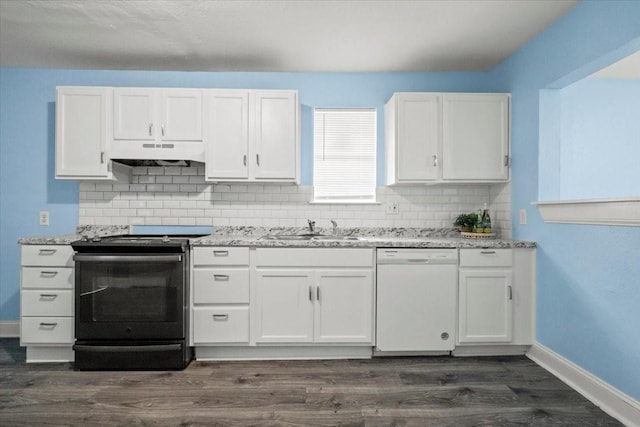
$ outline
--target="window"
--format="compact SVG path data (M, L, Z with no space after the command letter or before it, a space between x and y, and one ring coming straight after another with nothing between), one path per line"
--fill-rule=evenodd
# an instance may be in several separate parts
M375 202L376 178L376 109L315 109L314 114L314 202L337 203L360 203Z

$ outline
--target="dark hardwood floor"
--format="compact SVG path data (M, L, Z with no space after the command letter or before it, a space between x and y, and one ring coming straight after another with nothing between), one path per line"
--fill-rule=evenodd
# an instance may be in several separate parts
M70 364L24 364L24 350L19 347L16 339L0 339L0 426L102 425L169 426L546 426L617 426L622 425L563 383L525 357L497 357L457 358L449 357L377 358L368 360L217 362L193 362L185 371L139 372L74 372Z

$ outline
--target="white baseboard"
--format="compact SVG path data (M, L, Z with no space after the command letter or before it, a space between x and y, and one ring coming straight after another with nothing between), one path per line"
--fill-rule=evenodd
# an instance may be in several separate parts
M630 427L640 427L640 402L629 396L543 345L535 342L527 354L529 358L564 382L611 416Z
M12 338L20 336L20 321L0 321L0 338Z

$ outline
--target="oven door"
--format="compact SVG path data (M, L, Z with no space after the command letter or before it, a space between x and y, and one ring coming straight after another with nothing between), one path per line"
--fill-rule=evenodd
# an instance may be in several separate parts
M75 288L76 338L102 340L119 339L178 339L186 337L185 300L185 290L187 282L185 254L76 254L74 258L75 262Z

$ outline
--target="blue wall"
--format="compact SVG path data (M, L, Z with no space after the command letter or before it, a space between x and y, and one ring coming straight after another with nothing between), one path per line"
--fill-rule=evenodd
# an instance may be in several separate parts
M297 89L302 107L302 184L312 184L312 109L318 107L375 107L378 112L378 184L383 186L383 146L384 134L383 105L395 91L484 91L486 73L214 73L192 72L63 70L12 69L3 67L0 71L0 320L19 320L19 247L16 242L19 237L71 233L75 230L78 219L78 183L54 180L55 110L55 86L119 86L283 89ZM50 210L50 227L38 226L37 218L39 210Z
M637 160L640 156L640 80L585 78L563 89L545 91L540 98L540 128L539 165L541 169L538 193L540 200L559 200L640 196L640 170L637 166Z
M590 1L581 3L489 74L492 90L512 92L512 139L513 161L512 194L514 237L538 241L537 341L636 399L640 399L640 309L640 227L621 227L545 224L530 203L538 199L538 182L552 182L554 171L549 168L552 155L543 151L538 162L539 137L547 138L546 133L539 134L539 119L558 113L553 111L539 111L540 90L562 88L640 49L640 1ZM527 208L529 225L519 225L516 215L520 208ZM602 164L603 173L617 175L617 164Z

